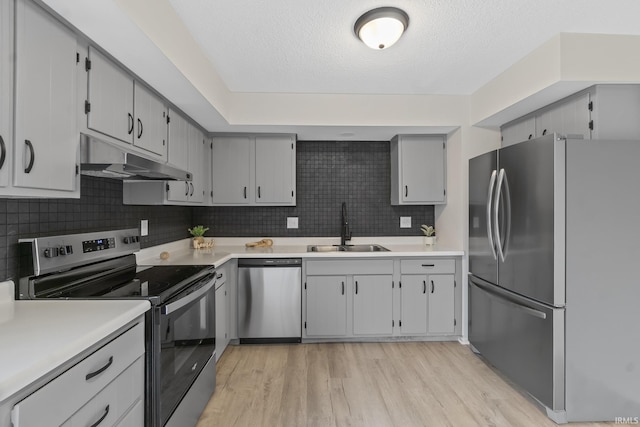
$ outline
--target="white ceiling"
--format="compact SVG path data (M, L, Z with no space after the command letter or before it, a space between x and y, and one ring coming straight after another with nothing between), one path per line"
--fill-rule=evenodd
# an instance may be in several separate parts
M383 2L376 0L169 0L226 84L232 92L363 94L471 94L520 59L560 32L623 34L640 34L640 0L405 0ZM409 28L397 44L383 51L371 50L358 40L353 31L355 20L363 13L373 8L392 5L405 10L410 18Z

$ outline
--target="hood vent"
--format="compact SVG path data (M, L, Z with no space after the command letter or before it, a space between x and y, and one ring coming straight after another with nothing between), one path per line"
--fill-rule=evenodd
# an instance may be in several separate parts
M192 173L126 151L120 147L85 134L81 134L81 174L86 175L116 179L141 180L169 180L192 181Z

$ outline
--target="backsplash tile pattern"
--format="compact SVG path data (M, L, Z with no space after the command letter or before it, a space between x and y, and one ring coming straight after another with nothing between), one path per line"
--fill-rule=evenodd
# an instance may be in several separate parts
M340 208L343 201L347 203L349 222L354 236L420 235L419 224L434 224L434 206L390 206L390 154L388 142L369 142L299 141L297 148L297 207L194 207L168 206L135 206L122 204L122 181L86 176L81 177L81 199L0 199L0 279L18 279L18 258L17 243L19 238L87 232L123 228L138 228L141 219L149 219L149 236L143 237L140 244L144 248L189 237L187 228L200 223L211 228L207 235L216 236L259 236L290 237L308 236L337 237L340 233ZM399 229L399 216L412 216L412 229ZM299 229L286 229L287 216L298 216Z
M390 206L390 142L367 142L297 141L297 207L197 207L193 209L193 223L211 227L207 235L216 236L263 236L286 237L311 236L335 237L340 235L340 211L343 200L347 204L349 222L353 236L420 235L420 224L434 224L434 206ZM287 216L297 216L299 220L299 229L286 229ZM400 229L399 216L412 216L412 228Z
M0 199L0 278L9 278L17 280L18 264L17 242L20 237L35 237L97 231L124 228L139 228L140 219L149 219L149 236L141 238L141 247L147 247L189 237L187 230L191 225L191 208L174 206L167 207L155 206L126 206L122 204L122 181L85 176L81 176L81 199Z

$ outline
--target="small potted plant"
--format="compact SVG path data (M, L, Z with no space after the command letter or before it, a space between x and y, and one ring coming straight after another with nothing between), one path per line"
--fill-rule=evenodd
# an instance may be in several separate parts
M205 242L204 235L209 229L210 228L199 225L188 229L189 233L193 236L193 247L197 249L198 248Z
M436 232L433 226L428 226L422 223L421 228L422 233L423 231L424 237L424 241L425 245L434 245L436 242Z

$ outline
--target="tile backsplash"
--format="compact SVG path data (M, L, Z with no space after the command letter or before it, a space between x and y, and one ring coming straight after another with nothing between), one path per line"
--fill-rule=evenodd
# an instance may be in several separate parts
M9 278L17 281L18 265L18 254L17 243L19 238L78 233L125 228L139 228L140 219L149 219L149 235L141 239L141 246L146 247L181 239L189 236L187 230L191 225L191 208L175 206L130 206L122 204L122 181L86 176L81 176L81 199L0 199L0 279Z
M198 207L193 210L193 223L210 227L209 236L269 236L282 237L315 236L331 237L340 235L340 215L342 202L346 202L350 227L354 236L420 235L420 224L434 224L434 206L390 206L390 146L389 142L297 141L297 205L290 207ZM399 228L399 216L411 216L412 228ZM299 229L286 229L286 223L289 216L298 217Z
M309 236L336 237L340 235L340 210L342 202L347 202L349 225L354 236L420 235L420 224L434 224L434 206L390 206L390 147L388 142L299 141L297 145L297 206L287 207L199 207L122 205L122 181L86 176L81 177L81 199L0 199L0 279L18 279L18 254L17 243L19 238L88 232L124 228L138 228L141 219L149 219L149 235L141 239L141 247L147 247L189 237L187 228L199 224L210 227L209 236L263 236L286 237ZM411 216L412 228L399 228L399 216ZM299 229L286 229L286 223L289 216L298 217Z

